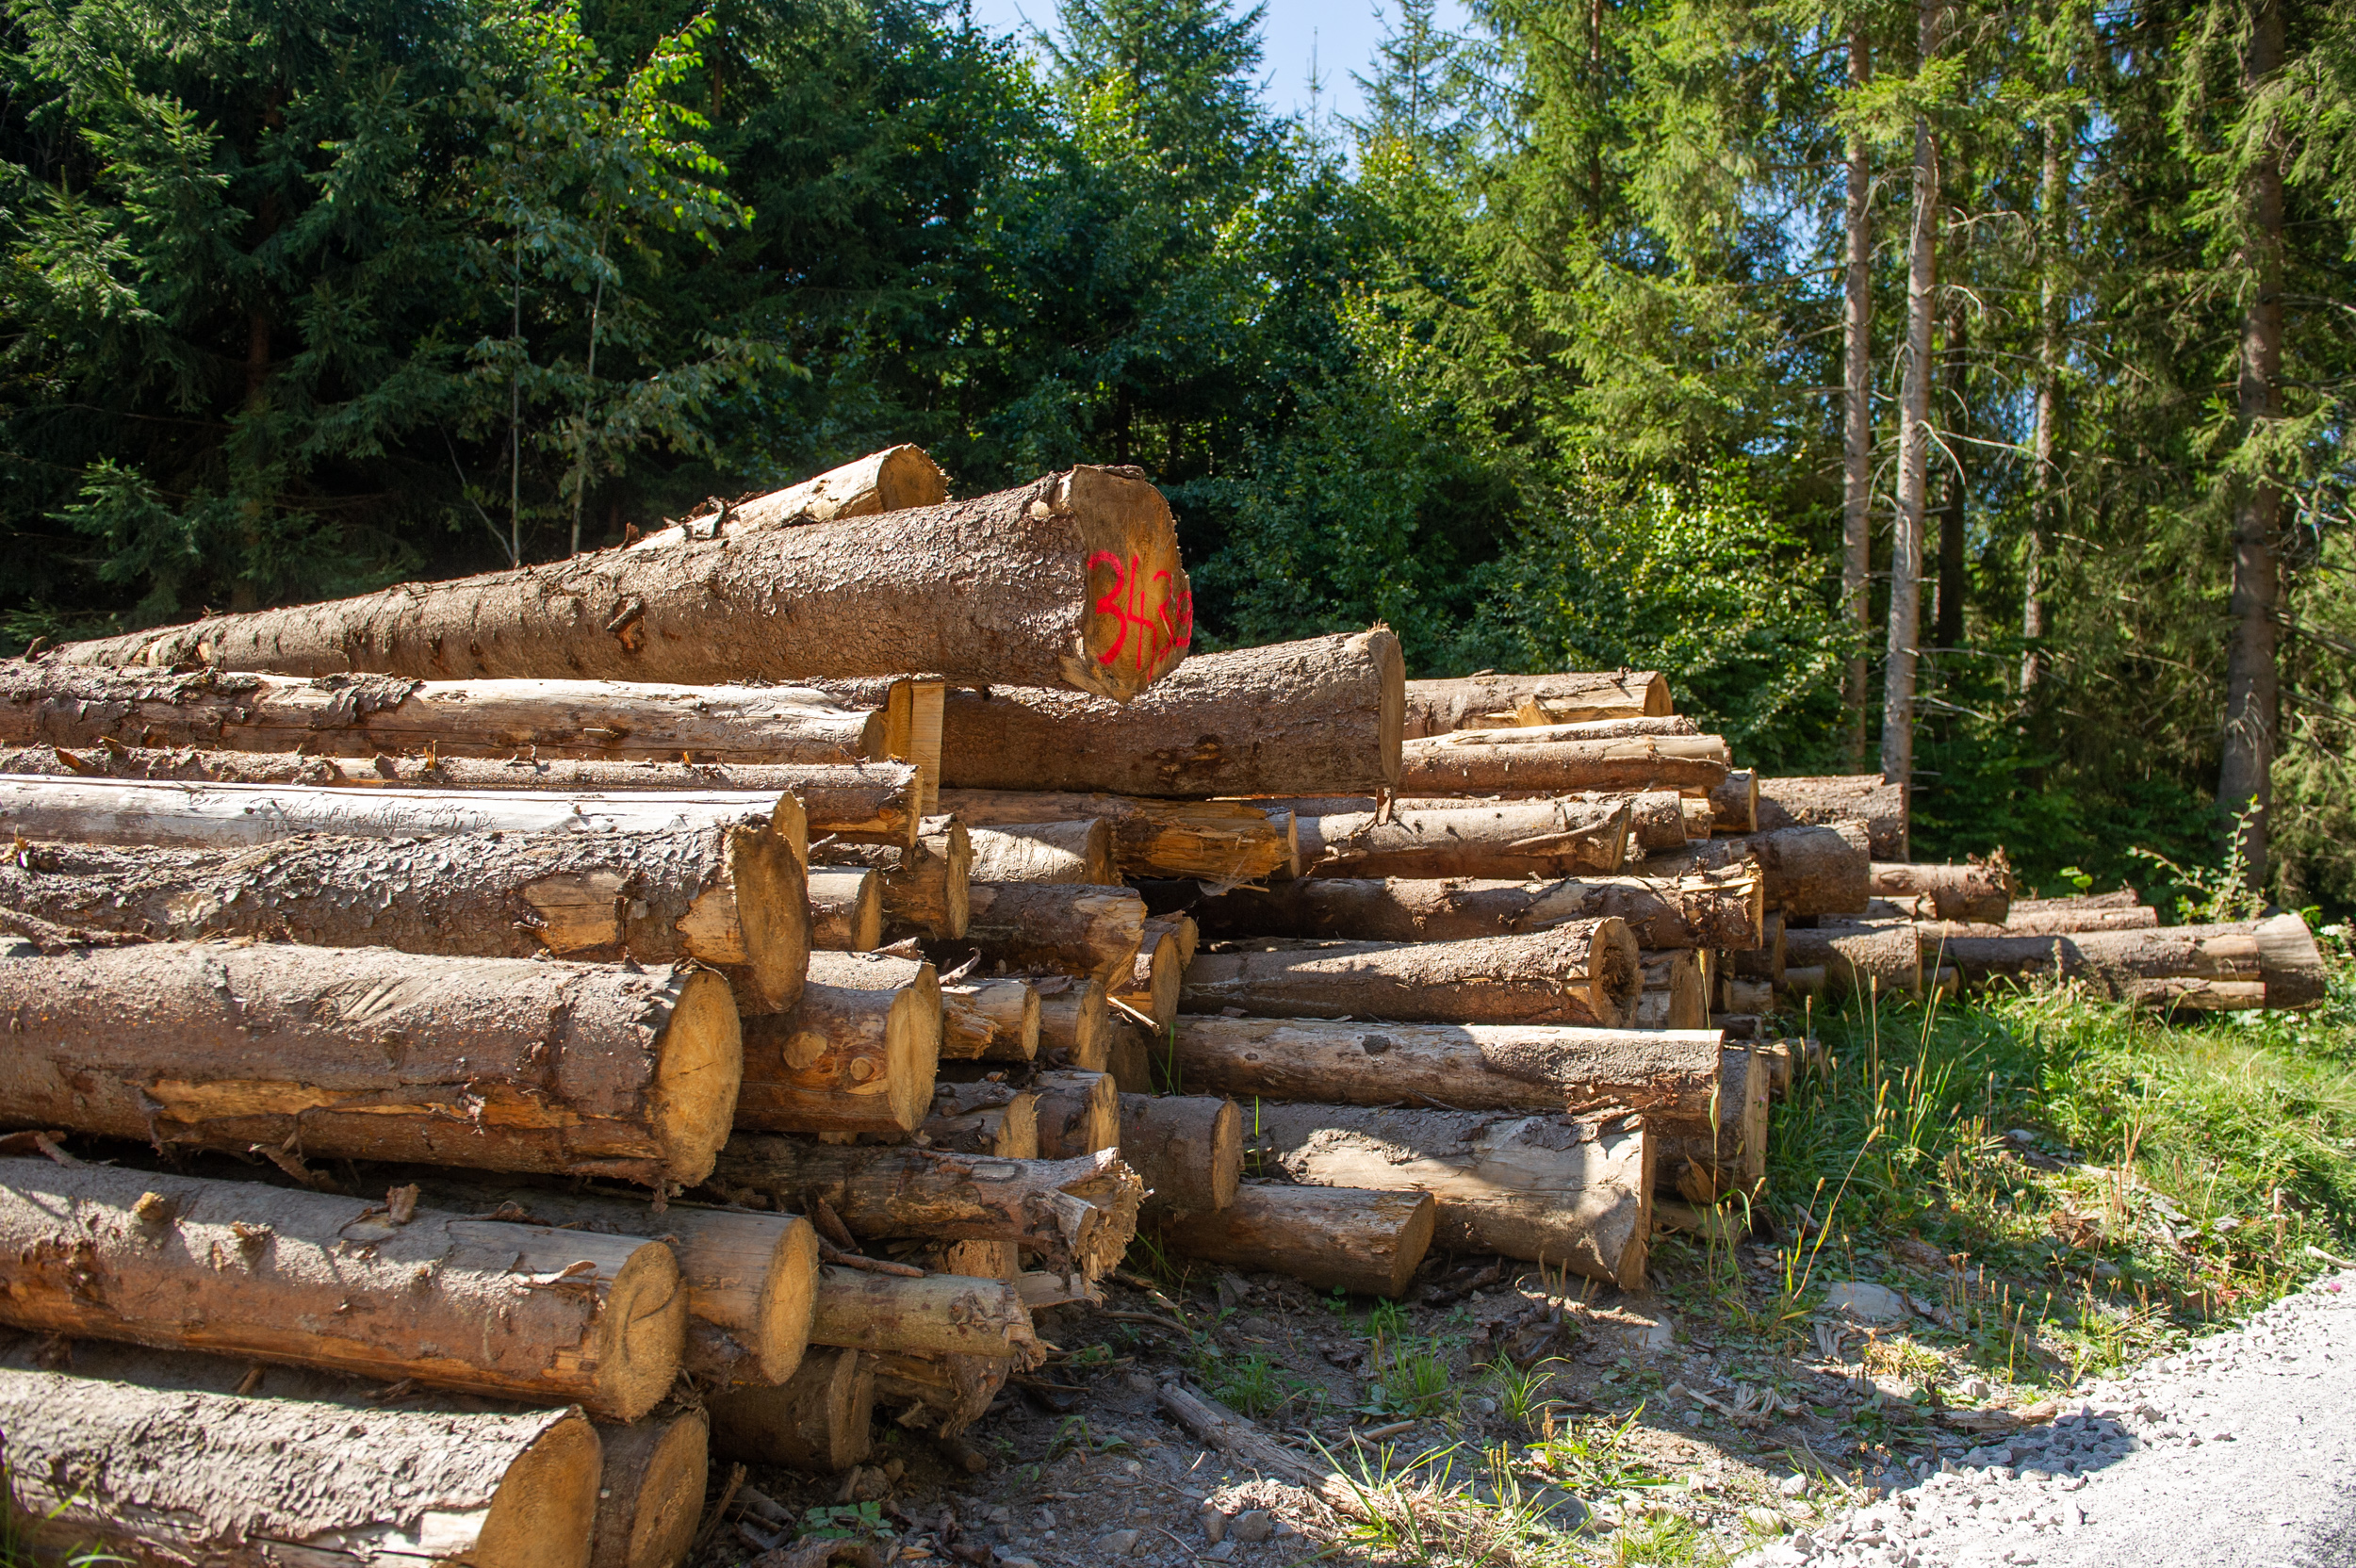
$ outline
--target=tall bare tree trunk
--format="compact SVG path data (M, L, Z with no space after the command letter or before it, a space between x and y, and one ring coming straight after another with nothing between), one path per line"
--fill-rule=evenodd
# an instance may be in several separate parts
M2040 292L2038 358L2032 445L2032 498L2024 575L2022 633L2027 645L2021 670L2021 695L2024 707L2034 694L2043 672L2041 641L2046 634L2047 556L2056 514L2056 478L2053 456L2057 413L2061 290L2057 274L2062 264L2067 183L2065 150L2070 134L2067 116L2054 115L2044 125L2039 251Z
M1942 512L1933 642L1936 648L1951 653L1963 646L1967 562L1966 541L1968 474L1962 464L1963 443L1949 444L1945 501ZM1969 407L1968 325L1964 306L1959 300L1949 321L1946 354L1951 409L1949 428L1968 435ZM1951 661L1950 671L1959 666Z
M1888 777L1903 781L1911 776L1916 677L1921 614L1921 582L1925 517L1932 337L1937 291L1937 257L1940 173L1939 140L1927 116L1917 115L1908 273L1906 337L1901 385L1901 433L1890 595L1880 771ZM1919 18L1922 60L1926 65L1938 55L1942 23L1942 0L1921 0Z
M1867 750L1870 666L1864 646L1873 628L1871 595L1872 411L1872 274L1871 150L1862 132L1852 135L1848 144L1846 208L1847 258L1844 281L1843 331L1843 594L1847 612L1857 627L1860 645L1849 663L1845 691L1851 716L1851 754L1861 766ZM1852 90L1861 90L1872 77L1870 47L1862 23L1852 24L1849 37L1849 78Z
M2262 887L2267 870L2270 775L2279 726L2276 612L2281 591L2276 545L2281 492L2268 479L2245 480L2238 483L2233 518L2234 555L2229 608L2231 628L2218 803L2226 811L2250 813L2237 832L2248 885ZM2281 157L2270 142L2248 175L2248 237L2244 253L2251 291L2243 324L2237 396L2244 443L2260 440L2280 414L2279 384L2283 332L2282 313L2283 185ZM2285 41L2279 0L2258 0L2245 58L2244 93L2252 98L2281 70Z

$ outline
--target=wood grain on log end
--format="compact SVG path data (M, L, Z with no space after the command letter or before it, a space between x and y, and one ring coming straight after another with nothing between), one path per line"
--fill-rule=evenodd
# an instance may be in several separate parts
M881 941L883 927L882 883L876 873L865 869L824 868L810 872L810 947L819 951L864 953L874 950Z
M1090 466L1079 466L1052 482L1047 499L1033 504L1073 515L1086 561L1088 604L1073 651L1061 657L1061 675L1070 686L1125 702L1185 659L1193 629L1190 586L1179 554L1173 518L1159 490L1142 478Z
M797 1002L807 971L811 937L806 853L797 854L785 834L737 827L727 830L732 920L750 991L765 1011L783 1011ZM688 936L696 912L691 910L689 920L681 923L683 936Z
M700 1520L708 1478L709 1420L702 1409L691 1409L652 1415L626 1426L602 1430L602 1466L589 1568L674 1568L687 1554Z
M725 977L712 971L687 975L662 1037L654 1091L652 1123L668 1179L687 1186L699 1183L710 1174L718 1151L727 1141L742 1083L742 1031L734 994Z
M750 1464L776 1465L815 1474L833 1474L863 1461L871 1450L875 1377L871 1359L859 1350L828 1348L810 1351L792 1378L779 1385L742 1385L718 1393L710 1402L712 1451L722 1458Z
M736 1102L736 1126L753 1130L896 1134L913 1131L928 1114L940 1058L943 1012L940 987L932 964L886 955L822 953L815 955L801 1001L792 1012L746 1021L745 1084Z
M943 1060L1030 1061L1036 1057L1040 1040L1041 1004L1037 988L1025 978L1009 977L959 980L942 987L943 1019L941 1056Z

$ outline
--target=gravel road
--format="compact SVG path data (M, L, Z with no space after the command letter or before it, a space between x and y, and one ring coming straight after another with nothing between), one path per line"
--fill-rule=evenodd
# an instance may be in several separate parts
M2209 1337L2116 1381L2089 1385L2052 1425L1995 1440L1965 1456L1966 1462L1816 1529L1785 1537L1741 1560L1746 1568L1965 1568L2000 1564L2082 1568L2348 1568L2356 1562L2356 1271L2348 1271L2283 1298L2234 1331Z

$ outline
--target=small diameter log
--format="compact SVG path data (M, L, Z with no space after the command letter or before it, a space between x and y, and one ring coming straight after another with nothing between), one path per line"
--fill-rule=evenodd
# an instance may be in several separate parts
M1221 1209L1173 1217L1161 1228L1160 1242L1169 1252L1226 1266L1284 1273L1321 1291L1335 1289L1396 1298L1403 1296L1433 1236L1439 1207L1431 1193L1256 1183L1241 1185L1233 1203Z
M1120 700L1143 690L1183 658L1191 636L1191 600L1168 506L1153 484L1103 468L1081 467L986 498L895 513L884 549L873 522L842 520L643 550L618 549L443 582L404 584L356 598L208 618L188 626L65 645L48 658L61 662L258 670L314 676L364 672L427 678L582 678L693 682L932 673L947 678L1043 686L1067 684Z
M916 845L903 848L862 845L825 845L813 853L816 865L831 867L866 867L875 873L878 883L882 923L894 936L959 937L966 931L972 851L968 830L953 817L926 817Z
M254 944L156 943L0 962L0 1015L9 1019L9 1050L0 1056L0 1117L16 1123L243 1151L257 1145L302 1154L695 1183L709 1172L737 1101L742 1061L737 1008L725 979L710 972Z
M1122 1093L1157 1093L1167 1087L1165 1067L1168 1052L1168 1030L1157 1032L1122 1016L1113 1019L1110 1033L1113 1044L1103 1070L1109 1074Z
M1673 950L1642 954L1645 993L1639 1003L1636 1025L1639 1029L1696 1030L1707 1029L1710 996L1704 975L1693 950Z
M1722 1088L1715 1129L1669 1128L1655 1133L1655 1181L1661 1191L1673 1192L1696 1204L1708 1204L1733 1191L1758 1194L1765 1175L1771 1070L1744 1046L1727 1045L1721 1070Z
M1979 985L1994 979L2075 979L2117 999L2187 1009L2288 1008L2311 1005L2324 996L2324 966L2312 935L2300 916L2286 914L2254 922L2031 937L1950 939L1936 944L1940 964L1956 968L1965 985Z
M1295 950L1203 954L1188 969L1181 1004L1186 1013L1212 1014L1233 1006L1252 1017L1391 1018L1401 1021L1540 1023L1609 1028L1626 1028L1642 988L1637 947L1624 921L1609 918L1568 923L1535 934L1436 943L1333 942Z
M1106 986L1100 978L1059 975L1028 976L1039 999L1039 1057L1058 1060L1072 1069L1103 1071L1113 1043Z
M812 1348L792 1378L778 1385L741 1385L719 1392L709 1402L712 1450L717 1457L743 1463L777 1466L817 1474L833 1474L863 1462L871 1450L875 1380L872 1359L854 1348Z
M1759 779L1757 819L1759 830L1769 831L1797 824L1827 825L1855 818L1868 823L1870 858L1883 862L1903 862L1909 859L1909 799L1906 785L1875 775Z
M1120 1097L1119 1146L1124 1162L1137 1171L1149 1189L1145 1214L1156 1218L1222 1210L1234 1201L1242 1177L1242 1127L1240 1111L1233 1100L1213 1097L1124 1094Z
M509 1568L589 1568L600 1482L601 1447L595 1428L576 1410L439 1414L384 1408L360 1414L299 1401L242 1397L38 1372L0 1371L0 1427L7 1434L11 1522L41 1559L75 1560L95 1546L126 1562L212 1563L223 1568L380 1568L383 1563L505 1565Z
M1746 865L1664 881L1631 876L1562 879L1550 882L1305 877L1259 889L1237 889L1203 901L1193 910L1203 931L1214 938L1252 936L1412 942L1454 940L1535 932L1571 921L1614 917L1624 920L1643 948L1710 947L1744 950L1762 939L1763 882L1755 866Z
M1405 737L1411 739L1439 735L1465 728L1667 715L1673 710L1666 678L1655 672L1602 672L1530 676L1478 676L1464 678L1408 681L1405 690Z
M1066 1070L1037 1073L1030 1086L1037 1096L1038 1138L1041 1157L1055 1161L1090 1156L1102 1150L1117 1150L1121 1140L1121 1114L1118 1086L1111 1075L1099 1071Z
M1726 744L1721 736L1644 737L1600 741L1548 738L1548 729L1466 730L1404 743L1400 792L1423 794L1518 791L1625 792L1673 789L1706 795L1722 784L1730 768Z
M1871 924L1825 924L1813 929L1788 928L1784 939L1787 967L1823 966L1828 993L1832 996L1920 995L1922 976L1921 948L1913 923L1902 920Z
M590 1568L674 1568L686 1558L700 1521L708 1480L710 1425L708 1413L699 1407L660 1412L632 1424L601 1430L603 1457Z
M1008 1159L1036 1159L1039 1156L1037 1095L1030 1090L1013 1090L1002 1084L937 1085L933 1113L921 1129L931 1147L956 1152Z
M1710 838L1712 834L1715 826L1715 816L1707 799L1680 795L1678 799L1685 835L1688 840Z
M1466 1024L1391 1024L1186 1017L1178 1023L1175 1049L1176 1078L1186 1091L1257 1100L1369 1105L1402 1104L1484 1111L1580 1111L1614 1104L1644 1111L1653 1125L1680 1120L1705 1126L1719 1090L1719 1042L1715 1031L1641 1031Z
M1674 791L1645 791L1625 798L1629 811L1629 848L1646 853L1682 848L1688 840L1686 798Z
M814 951L866 954L880 944L883 925L882 877L871 870L819 867L808 873L810 942Z
M776 794L720 791L587 793L323 788L310 786L186 785L90 778L65 779L19 776L0 777L0 829L27 840L106 844L244 848L303 834L428 840L460 834L639 833L773 823L781 803Z
M889 1355L875 1358L876 1400L903 1426L931 1429L942 1437L956 1437L987 1414L1015 1364L1006 1358L949 1354L945 1355Z
M941 987L943 1016L940 1057L944 1060L986 1060L1001 1062L1026 1062L1036 1058L1040 1041L1041 1004L1036 988L1023 978L966 979Z
M1014 972L1041 971L1096 977L1109 983L1126 974L1139 945L1145 915L1142 898L1128 889L1081 885L974 883L970 889L970 920L964 936L955 943L960 962L969 952L978 951L985 964Z
M1112 825L1102 818L1080 821L1010 825L972 830L971 880L1006 883L1031 882L1112 885L1121 880L1115 864Z
M1646 1134L1627 1118L1594 1122L1563 1117L1263 1103L1250 1142L1277 1160L1295 1182L1311 1185L1429 1192L1437 1201L1435 1241L1447 1250L1546 1261L1629 1290L1642 1287L1651 1222L1651 1167Z
M0 1160L0 1320L34 1331L250 1356L529 1401L571 1402L617 1420L637 1419L666 1395L680 1363L687 1297L672 1251L653 1240L567 1232L422 1211L396 1225L381 1207L319 1193L79 1165L65 1168L39 1158Z
M1870 863L1866 850L1867 827L1860 822L1847 822L1829 825L1801 825L1691 844L1684 850L1647 858L1644 869L1646 875L1677 876L1725 869L1749 859L1758 863L1763 879L1765 906L1796 916L1848 914L1863 911L1872 900Z
M937 1274L909 1278L830 1266L821 1268L811 1331L814 1343L892 1354L957 1353L1016 1360L1033 1365L1041 1354L1027 1307L1010 1281Z
M2083 932L2156 929L2160 923L2157 910L2150 906L2112 908L2082 908L2049 910L2025 908L2021 902L2014 902L2003 924L1928 922L1921 923L1922 934L1926 940L1941 938L2066 935Z
M1774 987L1771 981L1729 977L1722 982L1722 997L1726 1009L1736 1015L1758 1015L1772 1011L1774 1006Z
M1627 801L1548 800L1481 803L1458 809L1397 811L1386 818L1376 812L1303 817L1297 824L1304 871L1314 876L1435 878L1470 876L1513 877L1589 871L1608 874L1618 870L1627 852L1629 818Z
M1953 864L1912 864L1874 862L1870 869L1874 895L1907 905L1914 918L1963 923L2004 924L2010 907L2013 882L2010 868L2000 852L1992 860Z
M1184 969L1177 919L1168 917L1148 918L1128 972L1110 990L1111 998L1152 1021L1155 1029L1166 1029L1176 1016Z
M744 1021L744 1081L736 1102L735 1125L740 1129L897 1135L914 1130L928 1113L940 1055L943 1010L937 975L930 963L884 955L815 953L801 1001L789 1012Z
M1299 858L1290 813L1241 801L1172 801L1104 794L1012 791L943 790L939 807L974 828L1100 818L1111 824L1117 872L1125 876L1188 878L1231 885L1292 874Z
M1727 949L1727 972L1731 976L1772 984L1778 983L1784 967L1786 918L1780 909L1766 912L1761 923L1760 940L1756 947Z
M1404 669L1397 637L1378 629L1194 656L1126 705L1058 691L997 687L951 694L944 713L943 782L954 788L1110 792L1144 796L1255 796L1381 789L1399 783Z
M795 1202L824 1199L854 1234L864 1239L1005 1240L1019 1243L1096 1277L1118 1263L1134 1232L1143 1184L1108 1150L1072 1160L1010 1160L964 1155L919 1148L835 1146L775 1136L739 1135L723 1152L719 1174L727 1182L783 1195Z
M1759 825L1759 778L1755 769L1736 769L1709 795L1708 800L1712 819L1711 833L1725 835L1743 834L1757 830Z
M867 455L787 488L736 502L725 502L639 538L625 548L640 552L711 538L738 538L759 531L862 517L940 504L948 499L945 477L922 448L904 444Z
M164 939L250 937L332 947L378 947L425 955L525 957L545 954L580 961L703 962L731 972L764 1012L791 1005L799 993L810 946L803 865L785 838L763 824L628 835L467 835L422 842L306 837L245 849L119 848L62 843L33 845L0 865L0 906L65 926Z

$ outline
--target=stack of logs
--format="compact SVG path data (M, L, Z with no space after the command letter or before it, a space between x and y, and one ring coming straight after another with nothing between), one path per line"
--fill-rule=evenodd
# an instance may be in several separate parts
M1318 1287L1399 1297L1432 1250L1530 1259L1634 1289L1656 1225L1707 1225L1706 1205L1764 1183L1768 1108L1807 1057L1765 1027L1792 999L2055 972L2176 1005L2295 1004L2304 969L2282 924L2166 931L2106 901L2014 906L2004 867L1908 865L1904 791L1876 779L1759 780L1641 671L1410 682L1387 629L1186 658L1191 620L1167 506L1132 470L1083 468L957 504L924 453L907 447L570 563L52 649L0 668L0 940L13 1048L1 1078L0 1322L19 1331L0 1389L16 1506L46 1539L178 1560L259 1539L356 1563L374 1553L670 1568L696 1534L708 1456L832 1473L862 1462L879 1413L979 1466L962 1433L1047 1357L1033 1313L1087 1301L1142 1226L1164 1255L1286 1271Z

